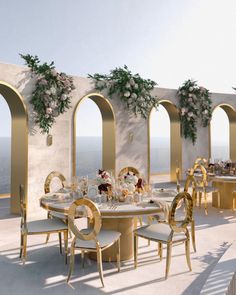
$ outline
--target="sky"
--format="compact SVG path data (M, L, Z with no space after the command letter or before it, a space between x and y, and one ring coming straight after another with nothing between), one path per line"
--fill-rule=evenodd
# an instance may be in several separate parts
M230 0L125 0L59 0L43 0L39 1L25 0L0 0L0 38L1 42L0 55L0 62L21 65L25 64L18 53L38 55L41 60L49 62L54 61L57 69L73 75L85 76L89 73L108 73L111 69L126 64L134 73L138 72L141 76L155 80L159 87L178 88L186 79L193 78L212 92L235 93L231 86L236 86L236 0ZM83 111L93 119L97 109L85 106ZM98 127L88 128L86 134L91 135L98 133ZM6 133L5 126L9 125L5 120L0 129L0 136ZM0 98L0 112L5 110ZM161 123L164 129L165 124Z

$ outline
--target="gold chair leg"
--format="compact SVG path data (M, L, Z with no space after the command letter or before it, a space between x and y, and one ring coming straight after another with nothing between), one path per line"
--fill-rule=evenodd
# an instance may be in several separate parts
M195 253L196 251L196 247L195 232L195 223L194 218L191 222L191 235L192 243L194 251Z
M70 254L70 263L68 275L67 280L67 282L68 284L72 273L74 269L74 256L75 250L74 246L75 242L74 240L71 245Z
M138 249L138 236L134 235L134 267L137 268L137 263Z
M160 257L160 262L162 260L163 254L163 250L162 243L160 242L158 242L158 254Z
M137 228L137 217L134 217L134 230L138 229Z
M99 246L97 249L97 259L99 274L102 285L104 287L103 273L102 260L102 254L101 249Z
M60 253L61 255L62 253L62 241L61 232L59 232L58 235L59 239Z
M207 202L207 194L208 193L204 192L204 204L205 214L208 215Z
M50 234L47 234L46 238L46 242L45 243L47 244L49 240L50 236Z
M65 264L67 264L68 249L68 231L64 231L64 248L65 260Z
M83 250L81 250L81 256L82 264L82 268L84 268L85 264L85 251Z
M171 257L172 245L171 243L167 243L167 251L166 266L165 279L169 278L168 277L169 269L170 269Z
M120 238L119 238L116 243L117 245L117 267L119 273L120 271Z
M18 257L22 258L23 248L23 235L21 231L20 247L20 256Z
M25 264L27 255L27 234L24 234L23 237L23 253L22 258L23 264Z
M188 238L185 242L185 248L186 256L187 264L189 268L190 272L192 270L191 266L190 255L190 245L189 245L190 243Z
M199 207L201 207L201 202L202 196L202 192L198 192L197 194L199 194Z

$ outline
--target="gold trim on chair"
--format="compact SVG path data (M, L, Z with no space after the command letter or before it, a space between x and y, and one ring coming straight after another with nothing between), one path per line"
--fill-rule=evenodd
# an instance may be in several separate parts
M125 167L121 169L118 175L118 178L120 178L124 175L129 173L130 172L131 172L138 177L140 176L140 174L138 170L136 168L132 167Z
M64 235L65 257L65 262L67 263L68 236L68 228L66 224L62 221L58 219L47 219L37 220L29 222L27 222L26 203L25 195L24 190L24 186L20 184L19 192L20 190L20 201L21 217L20 230L21 234L20 251L20 258L22 258L23 265L24 264L25 264L27 252L27 236L30 235L49 234L54 233L58 233L59 235L60 249L60 253L62 248L61 243L61 233L65 234Z
M117 267L120 272L120 233L116 231L106 230L101 230L102 221L100 212L96 204L90 200L86 198L82 199L79 199L73 202L69 209L68 218L68 222L69 228L75 236L73 240L71 245L70 258L70 266L68 275L67 282L69 282L74 266L74 259L75 249L81 250L82 260L84 266L84 252L97 252L97 257L98 269L101 282L104 288L103 272L102 263L102 251L110 247L116 243L117 247ZM74 221L76 216L78 206L85 206L89 208L90 214L89 218L93 227L92 229L88 228L89 229L79 230Z
M160 259L162 258L162 245L163 243L167 245L167 255L166 264L165 279L167 279L170 267L172 246L174 243L185 242L185 246L186 258L188 266L191 272L190 250L189 243L189 233L187 227L192 220L193 204L192 198L188 192L182 192L177 195L174 199L171 205L169 216L168 223L162 223L152 224L138 229L134 231L134 264L137 268L138 237L140 237L157 242L159 251ZM175 218L176 210L179 206L180 202L185 205L185 218L182 220L176 220Z
M64 183L66 180L66 179L62 173L56 171L52 171L47 177L44 184L44 188L45 194L50 192L50 185L53 178L59 178L60 182L61 180L62 187L64 187Z

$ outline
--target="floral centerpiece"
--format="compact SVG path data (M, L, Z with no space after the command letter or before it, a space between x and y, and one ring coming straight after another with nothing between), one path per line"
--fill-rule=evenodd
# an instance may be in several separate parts
M111 175L105 170L101 170L99 169L96 179L98 184L98 188L100 193L103 192L108 192L112 187L113 180L112 179Z
M121 185L123 189L126 189L130 192L134 192L139 179L136 175L129 172L128 173L123 175L121 179Z
M202 126L207 127L210 122L212 114L212 103L209 92L206 88L198 86L196 82L192 80L188 80L178 89L180 116L182 127L182 133L185 138L190 138L193 144L196 142L197 134L197 123L199 119Z
M95 89L100 91L105 90L109 91L107 92L111 99L115 93L118 96L124 104L126 108L137 116L139 113L144 119L148 118L150 111L153 107L157 108L158 104L158 100L151 93L157 83L149 79L144 79L138 74L132 74L125 64L124 68L116 68L110 71L110 74L107 75L96 73L93 75L88 75L89 78L92 78L95 83Z
M71 76L68 76L64 73L60 73L55 70L54 62L49 63L51 64L44 63L40 66L40 61L38 57L27 54L28 55L19 55L24 59L28 67L29 67L36 78L35 88L32 94L32 98L30 100L31 105L32 103L34 114L34 120L41 130L41 133L49 133L49 130L55 122L55 118L64 113L68 109L70 108L71 100L70 92L75 88L73 84L73 80Z

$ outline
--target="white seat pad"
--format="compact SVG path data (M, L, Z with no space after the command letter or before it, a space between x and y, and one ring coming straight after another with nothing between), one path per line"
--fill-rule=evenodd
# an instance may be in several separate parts
M121 234L120 233L120 232L109 230L101 230L97 236L97 239L99 243L101 248L102 248L118 240ZM89 240L87 241L77 238L75 245L75 247L79 248L96 249L96 244L94 240ZM81 232L85 233L89 231L89 230L85 229L87 230L82 230Z
M64 222L59 219L55 218L56 219L46 219L27 222L27 225L28 233L36 233L51 232L60 230L64 230L68 229L68 227Z
M208 186L206 188L205 186L206 193L216 192L220 190L217 189L219 188ZM198 192L203 192L203 187L197 187L194 189Z
M66 220L68 218L65 214L58 212L54 211L50 211L50 216L64 220Z
M169 240L170 232L171 234L171 229L169 225L167 224L162 223L158 223L156 224L152 224L148 226L141 227L135 230L134 232L138 235L139 235L148 239L151 239L159 241L167 242ZM174 233L172 241L175 241L186 240L186 235L183 233Z

